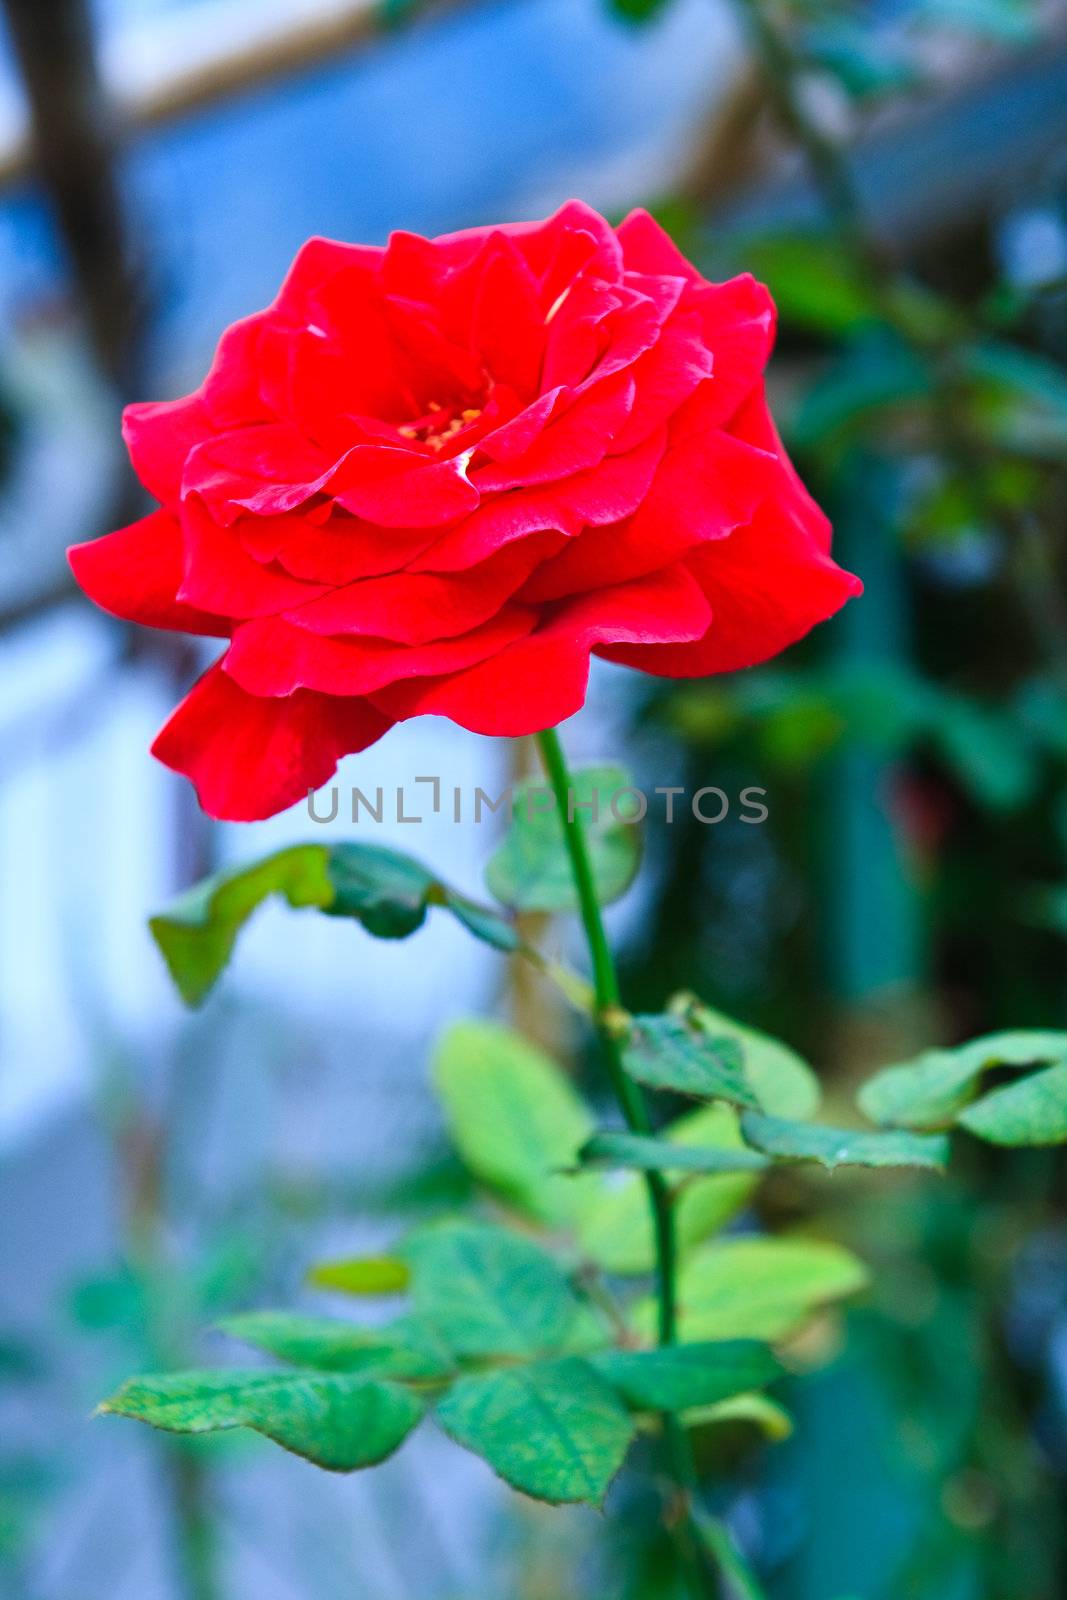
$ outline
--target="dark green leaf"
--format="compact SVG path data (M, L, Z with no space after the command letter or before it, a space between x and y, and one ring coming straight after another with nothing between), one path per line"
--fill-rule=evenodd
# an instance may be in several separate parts
M840 335L865 322L878 321L880 313L877 295L865 278L857 262L844 251L840 241L828 234L808 232L767 234L746 239L744 254L747 267L770 287L784 323Z
M1058 1144L1067 1141L1067 1060L1061 1062L990 1092L964 1110L958 1117L959 1123L974 1135L994 1144L1012 1146L1038 1146Z
M592 1130L592 1116L563 1073L550 1058L508 1028L490 1022L465 1022L452 1025L441 1042L434 1063L434 1080L455 1144L474 1175L520 1208L547 1222L560 1223L570 1220L581 1200L582 1184L559 1173L575 1164L578 1150Z
M668 3L668 0L609 0L610 9L619 19L628 24L641 26L651 21L662 12Z
M1033 40L1036 24L1036 10L1030 0L914 0L915 18L943 27L1017 44L1023 44Z
M423 1403L407 1388L358 1376L235 1370L231 1371L190 1371L130 1380L100 1407L100 1411L131 1417L170 1431L195 1434L238 1428L250 1428L327 1470L348 1471L376 1464L395 1450L423 1415Z
M606 1350L587 1358L634 1410L678 1410L707 1405L768 1384L781 1375L781 1367L765 1344L750 1340L727 1340L702 1342L644 1351Z
M582 1146L578 1156L582 1164L647 1171L715 1173L739 1173L765 1170L769 1162L754 1151L675 1143L668 1139L604 1130L596 1134Z
M406 1262L396 1257L384 1256L366 1256L315 1263L308 1271L306 1281L316 1287L359 1296L377 1296L401 1292L406 1289L410 1281L410 1270Z
M453 1370L451 1358L431 1332L413 1319L399 1319L376 1329L333 1319L283 1312L261 1311L233 1315L219 1323L220 1330L237 1340L294 1365L336 1372L369 1372L379 1375L416 1379L443 1377Z
M527 1494L554 1504L583 1501L599 1506L611 1480L620 1467L634 1432L634 1424L611 1386L585 1361L578 1358L563 1358L461 1378L437 1406L437 1420L453 1439L483 1457L506 1482Z
M450 889L417 860L382 846L348 841L333 847L329 852L328 872L335 894L326 910L332 915L357 919L371 935L382 938L404 938L421 926L431 904L450 910L474 935L500 949L513 950L519 941L509 921L488 907L481 907Z
M883 36L873 33L868 26L839 21L810 30L805 37L805 54L814 62L833 75L850 96L862 101L916 87L921 80L915 66Z
M578 903L560 817L551 791L545 783L524 784L515 790L511 826L505 840L488 864L485 878L491 893L503 903L518 910L549 912L577 909ZM575 813L583 823L600 904L607 904L620 897L632 881L640 860L640 828L633 823L617 820L611 802L630 785L628 775L619 768L606 766L577 769L573 774ZM617 799L618 810L624 816L632 814L633 796ZM595 804L595 815L586 807Z
M151 918L149 925L177 987L187 1005L197 1005L205 998L227 963L241 927L264 900L275 893L284 897L292 907L328 907L334 896L327 868L328 852L325 846L305 845L282 850L238 871L217 873L183 894L167 911Z
M745 1079L754 1091L759 1107L769 1114L798 1118L807 1117L817 1108L820 1096L818 1081L810 1066L789 1046L769 1035L739 1022L699 1001L687 1001L682 996L678 1002L692 1025L712 1037L733 1039L741 1047Z
M944 1135L915 1133L905 1131L871 1132L841 1129L790 1120L747 1111L741 1118L742 1133L749 1144L775 1160L784 1161L816 1162L829 1169L844 1165L875 1167L919 1166L943 1169L949 1154L948 1140Z
M459 1221L430 1226L407 1241L404 1253L413 1271L412 1298L416 1313L428 1323L450 1349L463 1356L506 1354L531 1356L600 1342L599 1330L556 1262L528 1238L488 1225Z
M865 1114L878 1124L922 1128L948 1126L977 1093L982 1075L993 1067L1018 1067L1055 1062L1067 1057L1067 1033L1047 1030L1016 1030L983 1036L954 1048L927 1050L910 1062L886 1067L874 1075L860 1090L857 1101Z
M624 1066L631 1077L651 1087L700 1097L721 1099L738 1106L756 1106L758 1102L744 1075L741 1049L734 1039L710 1036L679 1015L636 1016L623 1049Z

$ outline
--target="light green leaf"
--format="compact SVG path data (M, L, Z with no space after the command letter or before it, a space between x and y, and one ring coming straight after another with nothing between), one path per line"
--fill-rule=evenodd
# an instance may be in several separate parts
M293 908L315 907L333 916L355 918L375 937L400 939L420 927L431 904L448 909L473 935L504 951L517 948L519 938L507 918L456 893L414 859L377 845L349 842L333 846L297 845L275 853L251 865L213 875L181 896L169 909L151 918L149 925L179 991L188 1005L199 1005L214 986L229 959L241 928L263 901L273 895L281 895Z
M416 1313L427 1322L450 1349L462 1356L505 1354L530 1356L603 1343L599 1328L556 1262L528 1238L488 1225L459 1221L430 1226L408 1240L404 1253L413 1271L412 1300Z
M449 1375L454 1365L447 1351L426 1327L420 1326L414 1319L402 1318L377 1328L347 1323L342 1320L271 1311L257 1311L230 1316L219 1323L220 1330L231 1337L294 1365L336 1372L364 1372L413 1379L428 1379Z
M544 783L520 785L515 791L511 826L504 842L487 864L486 881L491 893L506 906L525 911L551 912L577 909L578 905L562 824L550 790ZM575 813L582 821L600 904L608 904L621 896L633 881L640 859L640 828L632 822L618 821L611 808L614 797L629 787L630 779L622 769L605 766L576 769L573 774ZM618 808L623 815L629 815L633 799L619 799ZM595 802L595 815L587 808Z
M711 1405L686 1410L681 1419L687 1428L711 1425L748 1422L761 1429L771 1442L780 1442L790 1437L794 1429L793 1419L788 1411L778 1402L761 1393L745 1393L728 1398Z
M875 1132L841 1129L767 1116L757 1112L745 1112L741 1120L742 1133L749 1144L778 1161L816 1162L831 1170L839 1166L893 1167L914 1166L943 1169L949 1156L948 1140L944 1135L915 1133L904 1131Z
M645 1181L636 1176L612 1187L605 1187L593 1203L584 1210L577 1230L582 1251L605 1270L622 1274L648 1272L654 1266L655 1252ZM746 1202L759 1180L759 1170L747 1170L695 1178L683 1188L675 1203L676 1237L682 1254L725 1224ZM672 1144L734 1155L751 1155L742 1142L735 1110L718 1102L693 1111L662 1130L661 1136Z
M817 1308L862 1289L868 1280L864 1265L846 1249L828 1242L795 1238L746 1237L707 1244L682 1263L678 1286L680 1325L685 1340L722 1339L776 1340L802 1325ZM650 1325L650 1311L646 1310L641 1325Z
M248 1427L327 1470L348 1471L378 1463L395 1450L423 1415L424 1405L414 1393L395 1384L353 1375L233 1370L229 1371L190 1371L130 1380L98 1409L103 1412L131 1417L174 1432L195 1434Z
M711 1404L752 1389L760 1388L781 1376L781 1367L765 1344L748 1340L728 1340L694 1343L641 1351L611 1349L599 1352L587 1358L633 1409L677 1411Z
M743 1024L700 1002L688 1002L682 996L677 1004L687 1006L687 1014L694 1025L712 1037L733 1039L741 1046L745 1079L754 1091L760 1108L771 1115L804 1119L817 1108L820 1097L818 1080L811 1068L791 1047L767 1034Z
M875 1074L860 1090L857 1101L864 1114L879 1124L924 1128L948 1126L977 1093L982 1075L992 1067L1019 1067L1052 1062L1067 1058L1067 1033L1048 1030L1017 1030L986 1035L951 1049L927 1050L910 1062L886 1067Z
M589 1188L589 1181L561 1175L562 1170L574 1166L579 1148L593 1130L592 1116L564 1074L549 1057L508 1028L488 1022L464 1022L452 1025L440 1043L433 1067L434 1082L455 1144L472 1174L513 1204L542 1221L557 1224L571 1221Z
M1067 1142L1067 1062L1061 1062L990 1092L964 1110L958 1117L959 1123L974 1135L994 1144L1012 1146L1043 1146Z
M619 1470L634 1432L633 1422L611 1386L584 1359L562 1358L461 1378L437 1406L437 1420L454 1440L483 1457L501 1478L524 1493L554 1504L583 1501L599 1506L615 1473Z
M293 907L328 907L335 896L328 870L328 849L320 845L302 845L282 850L238 871L217 873L186 892L166 911L151 918L149 925L179 992L188 1005L197 1005L206 997L230 958L239 930L264 900L278 893Z
M579 1159L582 1165L649 1171L720 1174L744 1173L765 1170L769 1164L765 1157L752 1150L736 1150L678 1143L673 1140L607 1130L595 1134L580 1148Z
M755 1106L759 1102L744 1076L741 1048L735 1039L715 1037L692 1026L682 1016L663 1015L633 1017L632 1029L623 1047L623 1063L629 1076L650 1087L711 1099L722 1099L739 1106Z
M392 1256L363 1256L315 1263L307 1272L306 1281L311 1286L359 1296L378 1296L399 1293L408 1287L410 1280L410 1269L405 1261Z

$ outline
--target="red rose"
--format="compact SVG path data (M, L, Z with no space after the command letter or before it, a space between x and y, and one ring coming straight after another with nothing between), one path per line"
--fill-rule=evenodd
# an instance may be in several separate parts
M395 233L384 250L313 239L301 250L273 306L226 331L205 384L188 399L129 407L124 430L135 470L162 509L69 555L78 582L99 605L125 619L231 641L156 737L154 754L193 780L205 811L230 820L268 817L328 780L342 755L367 747L397 720L434 712L482 734L521 735L559 723L584 703L590 652L664 676L700 676L764 661L836 611L861 585L829 559L829 526L796 477L766 408L763 380L775 317L767 291L747 275L717 286L699 277L649 215L636 211L617 229L574 201L545 223L475 230L432 240Z

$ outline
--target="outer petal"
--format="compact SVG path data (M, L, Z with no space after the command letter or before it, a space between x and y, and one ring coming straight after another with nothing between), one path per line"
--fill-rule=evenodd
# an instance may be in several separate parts
M239 626L222 664L225 671L249 693L261 696L285 696L302 687L337 696L366 695L396 681L460 670L484 660L531 631L539 616L535 608L508 604L485 624L462 635L412 647L377 638L322 637L277 618L257 620Z
M100 539L70 547L67 555L76 580L89 598L111 614L143 625L210 636L227 637L231 626L227 619L176 599L182 578L183 550L180 526L177 519L162 509Z
M395 686L374 697L375 703L397 720L425 713L440 714L475 732L516 737L552 726L577 711L585 700L590 650L605 640L654 642L697 638L706 630L711 612L697 584L680 564L632 583L615 586L560 605L540 628L482 664L450 677Z
M840 609L849 598L863 591L859 579L838 567L812 537L808 529L775 499L765 501L751 524L723 540L697 547L686 560L711 605L712 622L704 637L695 643L654 647L609 645L597 651L604 657L664 677L698 677L755 665L776 655Z
M795 518L804 524L815 543L826 553L830 551L832 529L831 523L804 486L785 449L767 406L764 385L760 383L731 422L731 432L739 438L777 455L782 470L779 480L781 501Z
M329 779L343 755L365 748L386 732L392 720L364 700L342 700L301 690L285 699L262 699L246 694L216 663L202 676L156 737L151 750L164 765L191 778L204 811L221 820L247 821L263 819L286 808Z
M199 389L189 396L171 401L138 403L126 407L123 416L123 435L135 470L144 487L161 502L174 504L179 496L184 465L191 450L215 436L222 429L268 420L269 412L260 393L258 347L265 319L262 313L232 324L222 335L210 371Z

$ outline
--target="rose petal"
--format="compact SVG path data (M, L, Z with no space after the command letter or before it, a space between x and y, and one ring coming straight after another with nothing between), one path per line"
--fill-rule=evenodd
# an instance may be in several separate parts
M409 566L411 571L448 572L470 567L510 541L540 530L554 529L571 537L590 525L618 522L634 513L647 494L667 441L662 431L628 454L606 458L598 467L549 484L517 489L484 501L477 511L444 534Z
M348 584L287 613L287 621L323 635L349 634L368 635L414 646L464 633L486 621L523 583L536 564L560 548L563 536L553 533L535 535L508 545L477 566L458 574L400 573Z
M683 426L676 427L651 489L630 519L616 526L589 529L536 571L522 591L522 599L540 603L571 593L638 577L680 557L704 541L722 539L752 519L756 509L778 478L778 464L773 456L723 432L705 432L698 422L702 408L698 399L693 413Z
M263 819L289 807L328 780L343 756L374 743L391 726L391 719L365 700L345 699L299 691L284 699L265 699L246 694L216 663L203 675L157 735L151 751L164 765L191 778L204 811L220 820L249 821Z
M183 546L179 521L169 513L160 509L105 537L71 547L66 554L76 580L88 597L112 615L147 626L209 636L226 637L232 629L228 618L186 604L176 598L183 571Z
M564 410L562 400L556 403L555 412L545 419L543 428L519 457L497 463L495 452L499 447L499 435L489 434L481 441L479 449L493 459L493 464L473 470L470 477L481 493L552 481L597 465L604 457L633 408L636 384L628 372L621 372L577 396Z
M772 496L764 501L750 526L738 530L727 539L702 545L691 552L686 561L710 603L713 619L705 636L697 642L653 648L612 645L597 651L607 658L664 677L695 677L752 666L770 658L800 639L816 624L835 614L849 598L862 592L860 580L838 567L821 548L809 528L790 514L781 501Z
M436 675L464 668L486 659L531 630L539 617L535 608L507 605L483 625L462 635L415 646L401 645L378 638L323 637L276 617L240 624L222 664L225 671L249 693L260 696L285 696L300 688L341 696L366 695L398 680Z
M292 576L307 581L339 587L359 579L400 571L440 539L438 528L388 528L359 519L326 506L327 516L291 514L275 517L244 517L232 525L244 549L259 563L277 562Z
M802 522L819 547L826 553L830 551L832 530L830 521L805 488L787 454L767 406L764 385L760 383L732 420L731 431L739 438L776 455L782 469L779 481L779 492L783 504L789 507L792 514Z
M275 613L327 593L327 586L304 583L277 568L265 567L251 557L242 546L234 529L218 526L197 497L191 497L183 503L181 518L184 552L183 576L178 589L178 599L201 609L238 619Z
M545 329L538 296L538 284L515 244L498 230L489 236L478 258L479 279L474 297L471 342L486 372L493 374L493 380L509 384L523 399L532 399L538 392L545 339Z
M374 696L374 703L397 721L422 714L440 714L477 733L519 737L556 724L577 711L585 700L590 650L604 641L659 642L698 638L707 628L711 612L699 586L680 563L632 583L614 586L560 605L540 628L480 665L449 677L396 685Z

